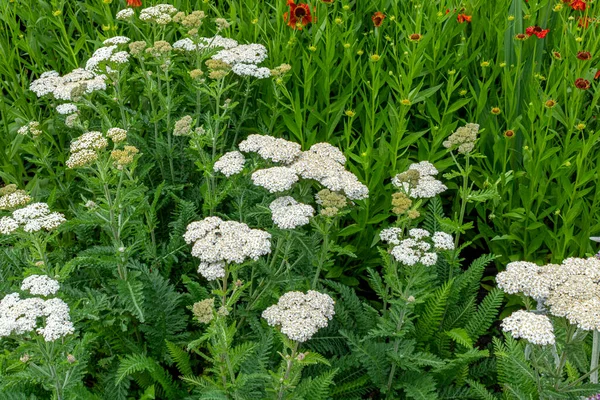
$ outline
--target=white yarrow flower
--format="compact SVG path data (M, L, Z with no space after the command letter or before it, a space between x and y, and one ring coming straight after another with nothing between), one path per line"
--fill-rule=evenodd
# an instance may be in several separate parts
M38 295L47 296L51 294L56 294L60 287L59 282L45 275L31 275L23 280L21 287L21 290L27 291L34 295Z
M232 151L224 154L214 165L214 170L223 173L227 177L240 173L244 168L245 162L245 158L241 152L237 151Z
M262 316L270 326L280 326L282 333L292 340L300 342L304 342L308 340L320 329L326 327L335 313L333 300L329 295L310 290L306 294L296 291L288 292L281 296L277 304L269 307L263 311Z
M281 229L291 229L308 224L310 219L314 214L314 209L312 206L300 203L290 196L286 196L275 199L269 206L272 213L273 222Z
M522 338L533 344L542 345L551 345L555 343L555 338L551 321L547 316L537 314L522 310L514 312L511 316L504 319L501 324L503 331L508 332L515 338Z

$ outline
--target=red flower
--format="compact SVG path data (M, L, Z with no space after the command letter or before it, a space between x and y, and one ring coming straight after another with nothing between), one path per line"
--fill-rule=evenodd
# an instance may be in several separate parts
M579 51L577 54L577 58L580 60L585 61L590 60L592 57L590 52L586 51Z
M142 1L140 0L127 0L127 5L131 7L138 7L142 6Z
M575 81L575 85L578 89L585 90L589 89L590 87L590 83L589 81L582 78L577 78Z
M373 14L372 19L374 26L377 28L381 26L383 22L386 17L382 12L378 11Z
M598 70L597 71L595 75L594 78L596 80L600 78L600 69Z
M290 8L289 12L284 13L284 20L287 21L287 25L295 29L301 29L305 26L313 22L313 18L310 12L310 8L308 4L302 3L296 5L293 0L288 0L287 4Z
M540 39L546 38L545 37L550 30L551 29L542 29L541 27L537 26L531 26L527 28L526 29L526 34L529 36L535 35L536 36Z
M465 22L470 23L471 21L472 16L471 16L464 14L458 14L457 19L457 20L459 23L463 23Z
M571 0L569 5L570 5L573 10L579 10L583 11L585 10L587 6L584 0Z

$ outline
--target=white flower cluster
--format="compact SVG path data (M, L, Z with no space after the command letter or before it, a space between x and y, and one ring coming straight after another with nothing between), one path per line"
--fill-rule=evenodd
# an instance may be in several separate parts
M277 304L269 307L263 311L262 316L270 326L280 326L282 333L292 340L300 342L304 342L308 340L320 329L326 327L335 314L334 305L334 300L328 295L310 289L306 294L296 291L288 292L281 296Z
M235 64L232 68L232 72L239 76L246 77L253 77L259 79L263 79L271 77L271 69L264 67L259 67L253 64L243 64Z
M66 162L67 168L78 168L90 164L98 159L98 151L105 149L108 145L108 142L101 132L95 131L85 133L71 143L70 148L71 155Z
M116 19L119 20L127 20L131 18L135 14L134 10L130 8L126 8L126 9L121 10L116 13Z
M68 115L76 113L78 111L78 107L75 104L71 103L64 103L66 104L61 104L56 107L57 112L62 115Z
M289 190L299 178L315 180L330 190L336 192L342 192L349 198L353 200L364 199L368 197L368 188L360 182L355 175L344 168L346 158L338 148L327 143L318 143L314 145L307 151L302 152L299 144L282 139L264 135L253 134L239 144L241 152L251 152L258 153L263 159L284 165L256 171L251 177L256 185L264 187L273 193Z
M71 101L74 93L80 94L89 94L99 90L106 90L106 76L102 74L96 74L95 72L79 68L61 77L56 71L44 72L39 79L33 81L30 85L30 89L39 97L47 95L51 95L56 99L60 100Z
M98 48L93 54L91 58L86 62L86 70L92 71L96 71L102 66L106 65L106 63L121 64L126 64L129 60L129 53L126 51L118 51L118 45L116 44Z
M125 36L115 36L104 40L103 45L107 46L114 45L125 44L129 43L131 39Z
M300 203L290 196L283 196L272 201L269 207L272 213L273 222L281 229L293 229L297 227L305 225L309 223L309 218L314 215L314 209L312 206Z
M411 198L431 198L447 190L447 187L434 177L438 174L438 170L429 161L421 161L423 162L412 164L410 165L408 171L397 175L392 179L392 184L401 189Z
M41 231L43 229L49 231L55 229L66 221L63 214L56 212L51 212L47 203L33 203L23 208L14 210L11 217L2 217L0 220L0 233L5 234L9 234L22 227L24 231L29 233Z
M243 152L253 152L258 154L263 159L278 163L291 164L302 153L300 144L285 140L285 139L264 135L252 134L245 140L239 143L239 149Z
M579 258L570 258L565 260L560 264L551 264L540 266L527 262L513 262L508 264L505 271L499 273L497 277L498 287L509 293L520 293L533 298L547 309L550 314L559 317L564 317L571 323L583 330L600 330L600 260L594 257L585 259Z
M281 192L290 190L295 183L299 180L298 176L294 170L288 167L275 166L270 168L258 170L253 173L251 177L254 185L263 187L271 193Z
M245 162L245 158L241 152L237 151L233 151L226 153L222 156L219 159L214 165L214 170L223 173L227 177L240 173L243 170Z
M208 280L214 280L225 276L225 265L229 263L242 263L248 259L256 260L260 257L271 252L270 234L261 230L249 228L246 224L234 221L224 221L217 217L208 217L203 220L194 222L188 225L184 238L187 244L193 244L192 255L201 259L201 263L198 272Z
M238 43L235 39L225 38L219 35L215 35L214 37L200 37L196 43L190 38L181 39L173 43L172 47L178 50L191 52L192 51L217 49L218 48L227 50L238 46Z
M44 337L45 341L54 341L74 332L74 328L69 315L69 307L63 300L56 298L46 300L39 298L31 298L21 299L19 293L12 293L5 296L0 302L0 338L14 334L22 334L36 330L36 332ZM49 278L36 275L25 279L22 286L22 290L28 290L33 294L42 294L46 296L57 292L59 283ZM38 327L38 319L43 319L45 323L43 327Z
M0 196L0 210L12 209L23 206L27 204L31 201L31 197L23 190L16 190L15 186L15 190Z
M515 311L511 316L504 319L501 324L503 331L510 332L514 338L522 338L533 344L542 345L551 345L555 343L555 338L553 330L553 326L549 318L545 315L537 314L523 310Z
M175 7L169 4L158 4L158 5L142 9L139 16L140 20L147 22L153 22L160 25L165 25L171 22L173 17L178 11Z
M251 43L253 44L242 44L232 48L221 50L214 55L213 55L212 59L221 61L233 66L237 64L258 64L264 61L268 57L268 53L266 47L260 44Z
M390 253L397 261L405 265L410 266L420 263L426 266L431 266L437 263L438 256L436 252L454 250L454 245L452 236L443 232L435 232L432 236L427 230L416 228L409 230L407 238L402 237L402 230L396 227L384 229L380 234L380 239L384 242L394 245Z
M25 291L29 291L31 294L36 295L48 296L48 295L57 293L60 287L59 282L45 275L31 275L23 280L21 287L21 290Z

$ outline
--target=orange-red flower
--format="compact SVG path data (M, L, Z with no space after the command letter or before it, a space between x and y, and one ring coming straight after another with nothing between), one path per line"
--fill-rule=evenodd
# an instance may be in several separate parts
M596 80L600 78L600 69L598 70L597 71L595 75L594 78Z
M465 14L458 14L457 19L458 22L461 23L465 23L463 22L469 23L471 22L471 18L473 17Z
M573 10L578 10L583 11L586 9L587 5L585 1L583 0L571 0L569 4Z
M590 87L590 83L589 81L582 78L577 78L575 81L575 85L578 89L585 90L589 89Z
M305 3L300 3L296 5L293 0L288 0L287 4L290 8L289 12L284 13L284 19L291 28L297 29L301 29L305 26L313 22L313 18L311 14L309 5Z
M590 52L588 51L579 51L577 54L577 58L580 60L585 61L590 60L592 57Z
M383 23L383 22L386 17L382 12L378 11L374 13L371 19L372 19L373 23L376 28L380 27Z
M531 26L527 28L526 29L526 34L529 36L535 35L536 36L540 39L545 38L545 37L550 30L551 29L542 29L541 27L537 26Z
M127 0L127 5L131 7L138 7L142 6L142 1L140 0Z

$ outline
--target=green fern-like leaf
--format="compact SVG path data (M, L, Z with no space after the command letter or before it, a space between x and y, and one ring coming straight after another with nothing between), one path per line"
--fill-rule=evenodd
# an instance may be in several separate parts
M497 397L495 396L486 389L485 386L478 382L468 379L467 378L466 383L470 386L472 395L481 400L497 400Z
M465 326L465 330L474 341L480 336L487 332L494 321L497 315L503 299L503 293L500 289L494 288L488 294L480 304L477 311Z
M328 399L330 395L330 387L333 383L333 379L337 372L337 369L333 369L320 375L314 379L309 377L302 380L301 382L294 391L294 398L300 399L323 400Z
M448 298L451 292L453 280L447 282L437 289L427 302L425 306L425 310L418 322L416 328L418 333L417 336L419 340L424 342L430 339L433 333L438 329L443 317L444 312L446 308Z
M177 366L177 367L181 374L186 375L192 375L193 373L191 367L190 357L189 354L178 346L168 341L166 341L167 348L170 354Z

